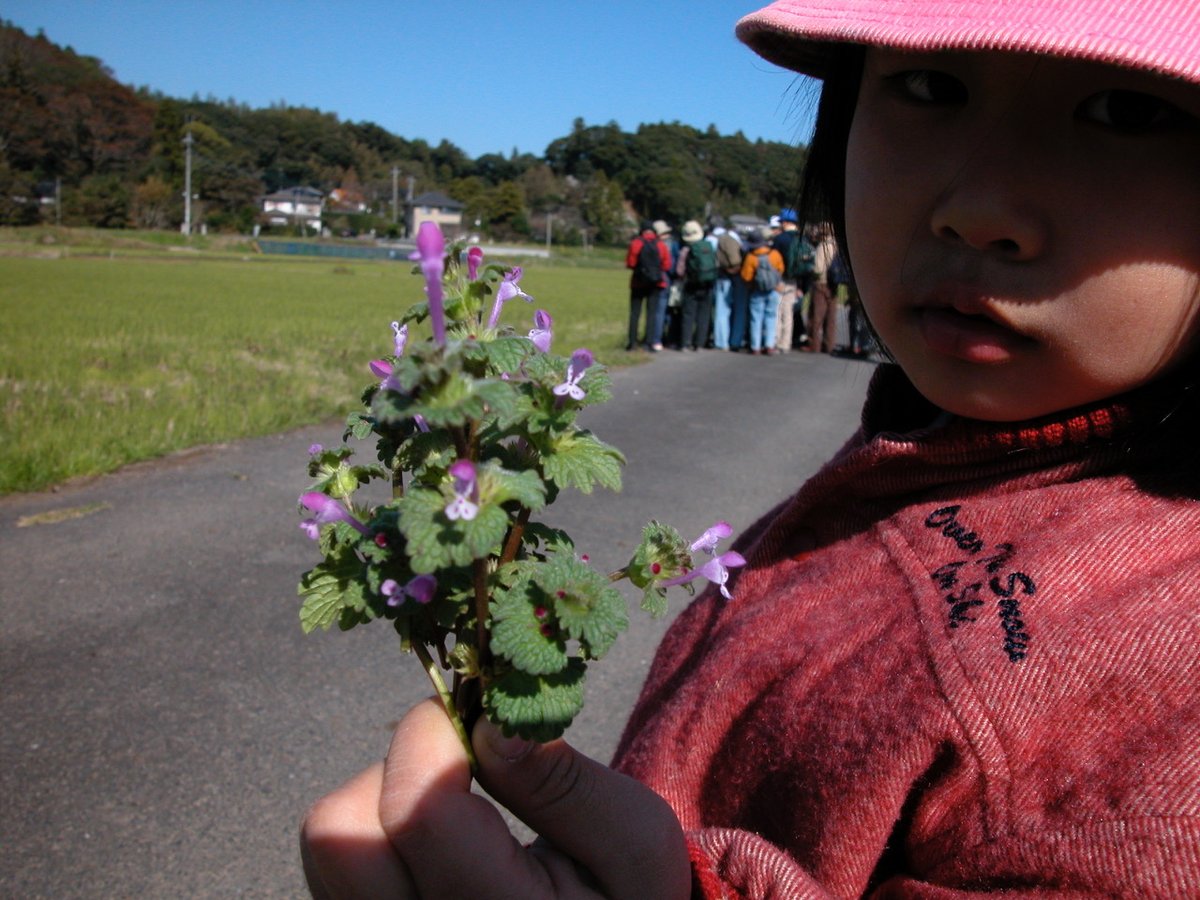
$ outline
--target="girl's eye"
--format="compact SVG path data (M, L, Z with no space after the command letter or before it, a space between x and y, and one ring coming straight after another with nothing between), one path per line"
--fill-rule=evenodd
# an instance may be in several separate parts
M903 97L918 103L935 105L961 103L967 99L967 91L965 85L955 77L935 70L907 70L889 76L888 80Z
M1168 102L1152 95L1136 91L1114 89L1100 92L1084 100L1077 109L1077 116L1082 119L1122 133L1135 134L1158 130L1183 122L1188 118L1186 114Z

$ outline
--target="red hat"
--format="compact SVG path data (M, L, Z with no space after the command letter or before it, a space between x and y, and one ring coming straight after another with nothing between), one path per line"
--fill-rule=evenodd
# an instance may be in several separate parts
M947 50L991 50L1038 53L1056 57L1086 60L1163 74L1200 84L1200 4L1195 0L779 0L739 21L736 34L759 54L774 63L821 78L831 44L850 43L924 51Z

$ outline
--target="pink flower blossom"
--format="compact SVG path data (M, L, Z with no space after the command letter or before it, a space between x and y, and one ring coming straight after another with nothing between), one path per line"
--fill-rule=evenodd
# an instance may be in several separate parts
M475 467L470 460L463 459L457 461L449 467L449 473L452 477L454 497L443 509L448 519L455 520L461 519L467 521L474 519L478 512L478 490Z
M568 396L577 401L583 400L587 393L577 385L588 368L594 364L594 355L585 348L578 348L571 356L565 380L551 390L557 396Z
M445 240L439 226L431 221L424 221L419 227L416 242L416 249L409 258L418 261L425 279L433 336L436 343L444 347L446 340L442 279L444 271Z
M403 355L406 346L408 335L408 324L401 326L398 322L394 321L390 324L394 334L394 356L398 357Z
M436 578L432 575L425 574L416 576L406 584L402 586L393 579L387 579L380 585L380 591L387 599L387 606L392 607L400 606L407 598L412 598L418 603L424 605L431 601L436 591L437 585Z
M466 256L468 275L469 280L474 281L477 276L479 267L481 263L484 254L482 248L476 245L471 247L467 251Z
M552 328L553 320L549 313L543 310L537 310L534 314L534 328L529 331L528 336L541 353L549 353L552 340Z
M497 289L496 295L491 314L488 321L488 328L496 328L504 303L515 297L521 297L527 302L533 302L534 298L523 291L518 284L523 274L523 268L518 266L507 272Z
M717 544L722 540L731 536L732 528L727 522L719 521L708 529L695 541L690 546L691 553L704 552L714 555Z
M351 515L339 502L321 492L311 491L300 496L299 503L314 514L300 523L300 527L310 539L316 540L319 536L321 525L338 521L346 522L364 535L370 534L368 528Z
M729 576L729 569L743 566L747 563L743 556L735 551L729 551L719 556L715 556L703 565L673 578L667 579L658 583L664 587L687 583L698 577L703 577L719 587L720 593L728 600L733 598L726 586Z

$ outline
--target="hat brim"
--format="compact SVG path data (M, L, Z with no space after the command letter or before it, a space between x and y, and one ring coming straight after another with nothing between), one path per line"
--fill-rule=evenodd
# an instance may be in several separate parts
M1158 73L1200 84L1200 3L1190 0L914 0L780 0L738 22L736 35L762 57L778 65L819 78L824 76L833 48L840 44L857 44L919 51L960 50L991 50L1034 53L1093 61Z

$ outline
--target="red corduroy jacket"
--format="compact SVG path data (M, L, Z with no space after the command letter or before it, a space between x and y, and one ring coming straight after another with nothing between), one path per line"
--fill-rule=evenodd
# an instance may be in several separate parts
M896 368L884 367L871 387L861 432L800 492L751 529L740 544L748 559L727 602L710 590L683 612L663 643L618 750L615 766L652 786L672 804L690 837L697 897L961 897L998 890L1020 895L1200 896L1200 477L1194 455L1200 416L1181 384L1165 384L1057 417L1017 426L938 418ZM936 422L913 431L912 421Z

